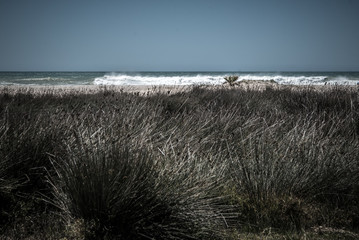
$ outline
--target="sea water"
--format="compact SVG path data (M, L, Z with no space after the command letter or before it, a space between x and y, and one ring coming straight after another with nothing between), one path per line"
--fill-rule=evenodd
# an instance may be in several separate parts
M265 81L274 81L279 84L288 85L355 85L359 84L359 72L0 72L0 85L92 85L204 85L219 85L225 82L224 77L235 75L239 77L237 81L254 81L258 80Z

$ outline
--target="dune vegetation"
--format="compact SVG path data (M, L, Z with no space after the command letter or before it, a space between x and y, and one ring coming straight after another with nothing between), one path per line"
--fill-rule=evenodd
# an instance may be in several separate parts
M304 87L268 86L263 89L195 86L189 90L172 93L153 90L144 94L101 88L98 92L75 91L63 93L59 90L34 92L28 89L13 91L5 87L0 90L0 239L264 239L359 239L359 97L357 89L341 86L316 88Z

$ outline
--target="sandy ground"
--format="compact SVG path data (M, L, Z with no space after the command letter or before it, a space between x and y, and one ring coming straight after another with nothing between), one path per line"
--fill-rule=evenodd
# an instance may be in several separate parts
M11 94L22 92L22 93L43 94L58 94L62 95L78 93L96 93L102 91L111 90L115 91L122 92L134 93L144 95L146 94L159 92L164 93L175 93L191 89L191 86L167 86L161 85L152 86L142 85L120 86L111 86L89 85L34 85L0 85L0 91L4 91L6 89L7 92Z

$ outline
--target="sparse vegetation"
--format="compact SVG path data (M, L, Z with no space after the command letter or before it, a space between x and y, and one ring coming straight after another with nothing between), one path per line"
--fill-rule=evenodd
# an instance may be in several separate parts
M347 87L306 88L276 87L268 86L260 91L254 88L210 88L197 86L188 91L171 94L154 91L148 94L129 93L104 88L96 92L66 92L45 91L36 94L28 90L11 91L3 87L0 93L0 239L240 239L358 239L359 220L359 99L356 89Z

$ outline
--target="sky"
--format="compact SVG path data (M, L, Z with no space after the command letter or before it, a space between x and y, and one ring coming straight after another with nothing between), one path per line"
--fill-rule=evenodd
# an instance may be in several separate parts
M359 71L359 0L354 0L85 0L0 0L0 71Z

